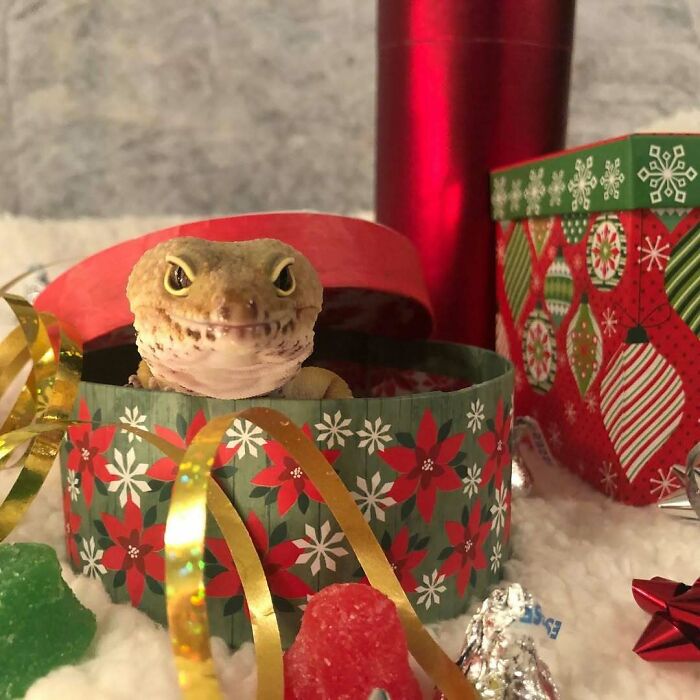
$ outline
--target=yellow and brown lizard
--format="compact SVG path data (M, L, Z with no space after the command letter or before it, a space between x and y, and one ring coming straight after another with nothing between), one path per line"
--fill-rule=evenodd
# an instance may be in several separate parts
M347 398L353 396L345 381L327 369L300 366L313 350L314 326L322 305L323 289L317 273L307 258L290 246L274 239L260 239L242 242L212 242L197 238L181 237L166 241L147 251L134 266L127 284L127 295L133 314L139 352L142 358L137 373L130 380L133 385L155 390L169 390L224 399L239 399L267 395L298 399Z

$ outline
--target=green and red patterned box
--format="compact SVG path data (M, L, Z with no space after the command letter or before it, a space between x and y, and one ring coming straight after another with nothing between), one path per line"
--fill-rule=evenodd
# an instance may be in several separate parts
M492 214L497 226L497 351L513 360L516 367L516 413L537 418L557 460L608 495L629 504L653 503L678 486L671 467L685 463L687 453L700 438L700 371L700 135L639 134L594 144L499 169L491 173Z
M513 366L489 350L403 338L428 333L430 318L418 267L409 288L400 289L412 264L404 238L378 225L320 214L291 214L242 217L185 226L122 244L85 261L52 283L37 301L38 308L52 312L72 324L88 342L76 416L93 424L70 428L62 453L61 467L68 555L75 570L100 579L115 601L130 602L165 624L163 537L176 465L147 442L108 424L126 424L154 432L180 448L186 445L211 417L253 406L267 406L281 411L303 429L337 471L369 523L421 619L430 623L467 612L472 596L482 597L499 578L509 551ZM264 398L227 402L170 392L147 391L122 386L138 361L123 294L128 271L143 250L172 235L201 235L219 240L241 240L247 231L261 237L273 234L305 252L318 268L326 288L324 330L317 332L313 364L332 367L349 382L357 399L302 401ZM221 445L213 472L247 525L264 565L285 645L292 641L309 595L334 582L362 581L364 576L351 547L314 486L284 448L247 421L236 420ZM216 524L211 519L207 527L205 572L211 632L235 647L252 637L239 577ZM382 235L387 254L359 265L341 265L322 245L351 261L341 246L352 244L361 228L370 237ZM81 281L101 280L87 292ZM377 337L378 330L394 333L394 339Z

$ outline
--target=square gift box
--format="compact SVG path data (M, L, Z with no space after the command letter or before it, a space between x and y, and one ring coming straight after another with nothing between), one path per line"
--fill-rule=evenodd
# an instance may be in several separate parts
M700 370L700 134L635 134L562 152L495 170L491 175L492 214L497 226L497 350L515 363L516 413L537 419L556 459L597 488L624 503L641 505L658 500L679 485L672 472L673 464L684 464L688 452L700 438Z

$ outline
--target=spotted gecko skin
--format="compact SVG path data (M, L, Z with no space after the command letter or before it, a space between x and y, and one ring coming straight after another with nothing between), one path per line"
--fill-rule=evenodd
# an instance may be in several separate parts
M180 237L168 240L146 251L133 268L127 284L127 294L137 334L137 344L142 360L131 384L154 390L168 390L223 399L239 399L267 395L301 399L348 398L352 396L349 387L340 377L325 369L300 366L313 350L314 326L322 305L323 289L317 273L307 258L291 246L275 239L258 239L241 242L215 242L197 238ZM285 267L291 275L293 289L280 290L280 275L275 272Z

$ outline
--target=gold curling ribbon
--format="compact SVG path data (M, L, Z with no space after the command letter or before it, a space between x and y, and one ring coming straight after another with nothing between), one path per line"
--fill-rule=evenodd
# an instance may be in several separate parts
M476 692L453 661L442 650L423 627L364 517L335 471L311 441L284 414L267 408L253 408L213 418L201 429L185 452L149 432L118 423L113 426L140 436L179 464L165 530L166 596L169 631L178 669L178 681L186 700L215 700L222 697L211 656L204 578L203 555L207 506L218 523L239 574L250 612L258 672L257 700L284 700L284 682L282 648L272 600L259 556L242 519L210 473L218 447L231 423L237 418L249 420L283 445L314 484L346 536L371 584L395 603L413 656L449 700L478 700ZM0 509L0 543L14 529L46 478L68 427L81 422L68 420L78 392L82 360L81 345L49 314L37 314L28 302L12 295L3 296L21 323L0 345L0 398L31 358L31 371L0 432L0 469L7 464L7 458L23 445L29 443L20 463L20 474ZM57 327L60 338L59 358L54 353L46 323Z

